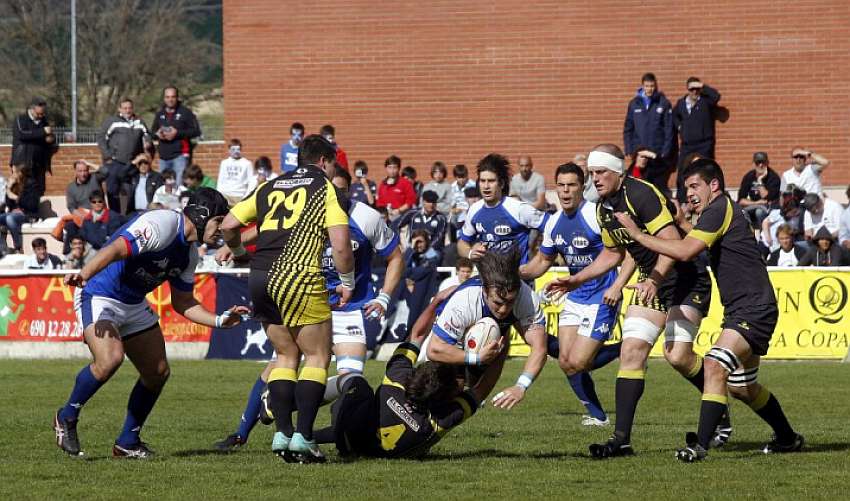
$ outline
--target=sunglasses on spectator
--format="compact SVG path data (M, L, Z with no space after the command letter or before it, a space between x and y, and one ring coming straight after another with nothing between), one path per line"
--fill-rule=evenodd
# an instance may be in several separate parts
M802 154L798 154L796 155L792 155L792 158L797 159L805 159L806 157L807 156Z
M688 91L698 91L701 89L698 87L692 87L688 88Z

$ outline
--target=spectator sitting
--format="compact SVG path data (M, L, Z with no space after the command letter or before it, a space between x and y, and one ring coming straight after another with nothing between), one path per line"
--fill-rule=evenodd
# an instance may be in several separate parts
M298 167L298 156L300 145L303 139L305 130L304 125L299 122L293 122L290 127L290 137L285 143L281 145L280 152L280 165L282 173L290 172ZM221 182L221 177L218 181Z
M538 210L544 211L547 207L545 181L542 175L533 171L533 162L530 156L524 155L519 157L518 162L519 172L512 177L510 185L510 195L528 203Z
M771 209L778 207L781 181L778 175L769 166L768 155L764 152L756 152L753 156L753 162L754 168L747 172L742 179L738 195L738 203L743 209L753 228L761 228L762 223Z
M464 189L464 194L467 205L471 206L475 203L481 199L481 192L477 186L475 186Z
M188 190L193 193L199 188L204 187L216 189L216 181L212 178L204 174L200 166L196 164L191 164L185 169L183 179L183 186Z
M90 261L94 254L83 238L84 237L78 235L72 238L70 244L70 252L65 255L64 269L82 269L83 266Z
M842 213L839 226L839 244L846 249L850 251L850 206L848 206ZM850 202L850 187L849 185L845 193L845 194Z
M417 200L417 196L411 183L408 179L400 175L401 160L396 155L392 155L385 160L385 167L387 176L380 184L378 188L376 203L377 207L386 207L389 219L394 220L401 216L405 212L414 206Z
M419 230L425 231L428 235L431 248L432 248L442 256L443 249L445 244L445 237L448 224L446 217L437 211L438 195L432 191L428 190L423 193L423 202L421 210L410 210L397 220L395 225L398 231L405 227L409 227L409 231L410 235L409 239L410 245L412 248L413 236Z
M850 265L850 256L846 250L840 246L836 244L835 236L828 230L826 226L820 226L812 239L814 244L799 261L799 266L814 266L818 267L827 266L841 266Z
M821 174L824 169L829 166L830 161L823 156L802 148L796 147L791 151L792 167L784 172L782 176L782 187L783 191L788 185L794 185L807 193L822 194L822 188Z
M15 253L22 254L23 240L22 225L28 220L35 220L37 216L39 199L34 190L34 183L30 176L30 169L20 165L13 165L11 175L6 190L6 208L8 212L0 215L0 226L5 227L12 236L13 248L10 252L6 244L5 232L2 232L2 241L0 247L3 253Z
M366 177L368 173L368 167L365 161L361 160L357 160L354 164L354 175L355 179L349 188L349 195L350 199L366 204L374 207L377 193L377 184Z
M152 132L158 139L159 171L174 170L178 184L182 182L182 176L191 156L192 145L191 140L201 135L201 128L194 113L179 100L179 90L173 84L163 88L163 102L162 106L155 116L152 126ZM136 205L137 210L142 210L147 204L143 206Z
M91 167L94 166L85 160L80 159L74 162L74 180L69 183L66 189L66 205L69 213L73 213L81 208L86 210L90 209L89 198L93 191L102 189L96 177L91 174Z
M133 165L135 165L139 172L138 176L134 177L131 184L132 202L133 211L142 211L146 210L152 201L157 190L164 185L165 179L160 173L153 170L151 158L147 153L142 153L133 160ZM176 178L178 174L173 170L168 171L174 173Z
M25 269L36 269L49 270L62 269L62 259L55 255L48 253L46 239L38 237L32 241L32 248L35 254L27 256L25 263Z
M168 209L181 210L180 195L188 190L181 185L177 185L176 180L176 174L170 170L163 173L164 184L157 189L154 194L151 203L157 203ZM184 178L189 170L188 167L184 173Z
M275 179L277 175L273 170L272 162L268 156L259 156L254 163L254 175L249 186L249 193L255 189L258 186L269 180Z
M808 193L803 200L802 205L805 210L803 225L806 239L812 239L821 227L826 227L834 240L837 240L841 216L844 209L839 203L833 200L814 193Z
M423 187L423 196L425 191L432 191L437 195L436 210L448 219L452 203L452 189L451 185L447 180L447 168L443 162L438 161L433 164L431 171L431 176L432 180Z
M807 251L800 245L796 245L793 236L793 230L791 226L787 224L781 224L776 231L776 239L778 243L778 247L770 253L766 260L768 266L791 267L798 266L800 260Z
M456 286L463 283L472 276L474 266L472 261L465 257L458 257L455 267L456 271L455 275L443 280L439 286L438 291L442 291L450 287Z
M335 129L332 125L328 124L322 126L319 133L336 148L336 160L345 170L349 170L349 165L346 152L339 146L335 139Z
M251 161L243 157L241 152L242 142L235 138L230 140L229 157L221 161L217 181L217 188L225 197L230 205L233 206L245 197L250 191L253 175L253 167Z
M418 175L416 169L412 166L406 166L401 170L401 175L409 181L414 191L415 195L415 199L413 204L413 208L417 206L422 194L423 190L423 184L417 181L417 177Z
M106 208L105 199L102 192L94 191L90 197L91 211L84 219L80 234L93 249L98 250L106 244L112 234L123 225L123 221L121 215L111 209Z

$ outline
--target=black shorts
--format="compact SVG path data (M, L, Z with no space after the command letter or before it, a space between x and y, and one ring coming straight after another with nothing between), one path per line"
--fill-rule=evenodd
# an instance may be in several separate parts
M762 356L767 354L770 342L778 320L778 309L776 304L767 304L730 308L726 309L722 323L720 328L733 330L739 333L750 345L754 354Z
M377 438L378 416L375 392L370 386L365 378L361 376L353 376L342 387L340 396L331 407L331 420L334 431L336 446L341 456L347 456L355 454L366 455L375 455L380 448Z
M704 317L708 315L710 306L712 286L711 278L708 271L690 262L677 262L669 273L658 287L657 294L653 301L648 303L638 299L637 294L633 294L629 304L648 308L665 313L674 306L689 306L699 311ZM640 272L638 281L645 280L646 274Z
M252 269L249 274L248 283L249 291L252 302L253 318L262 323L266 323L278 325L283 324L278 306L272 299L267 292L266 288L268 281L268 271Z

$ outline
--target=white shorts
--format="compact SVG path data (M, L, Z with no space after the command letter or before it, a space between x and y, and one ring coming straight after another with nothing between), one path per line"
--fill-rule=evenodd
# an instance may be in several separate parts
M98 321L109 321L116 326L122 339L126 338L152 328L158 324L159 317L152 309L146 300L137 304L127 304L111 298L100 296L94 296L83 292L82 288L76 288L74 298L74 306L79 324L84 329Z
M333 344L350 343L354 343L366 345L366 322L364 317L365 313L362 309L351 311L332 311L332 324Z
M601 341L606 341L610 336L611 332L614 328L617 317L617 309L605 304L582 304L576 303L567 299L564 303L563 308L559 316L558 326L578 326L578 335Z

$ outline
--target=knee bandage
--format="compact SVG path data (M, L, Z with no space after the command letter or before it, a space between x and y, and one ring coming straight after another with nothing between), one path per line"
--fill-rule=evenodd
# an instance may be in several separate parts
M727 382L728 386L735 387L745 387L754 385L757 381L759 367L747 368L741 367L730 374Z
M355 356L339 356L336 360L337 373L362 373L365 365L365 361L363 357Z
M697 325L685 319L679 319L675 320L667 321L665 328L665 342L680 342L693 343L698 329Z
M711 359L719 363L730 375L736 372L741 366L741 361L735 353L725 348L715 346L711 348L705 356L706 359Z
M656 325L647 319L636 317L629 317L624 320L622 327L622 335L623 339L633 338L642 340L653 346L661 333L661 329Z

